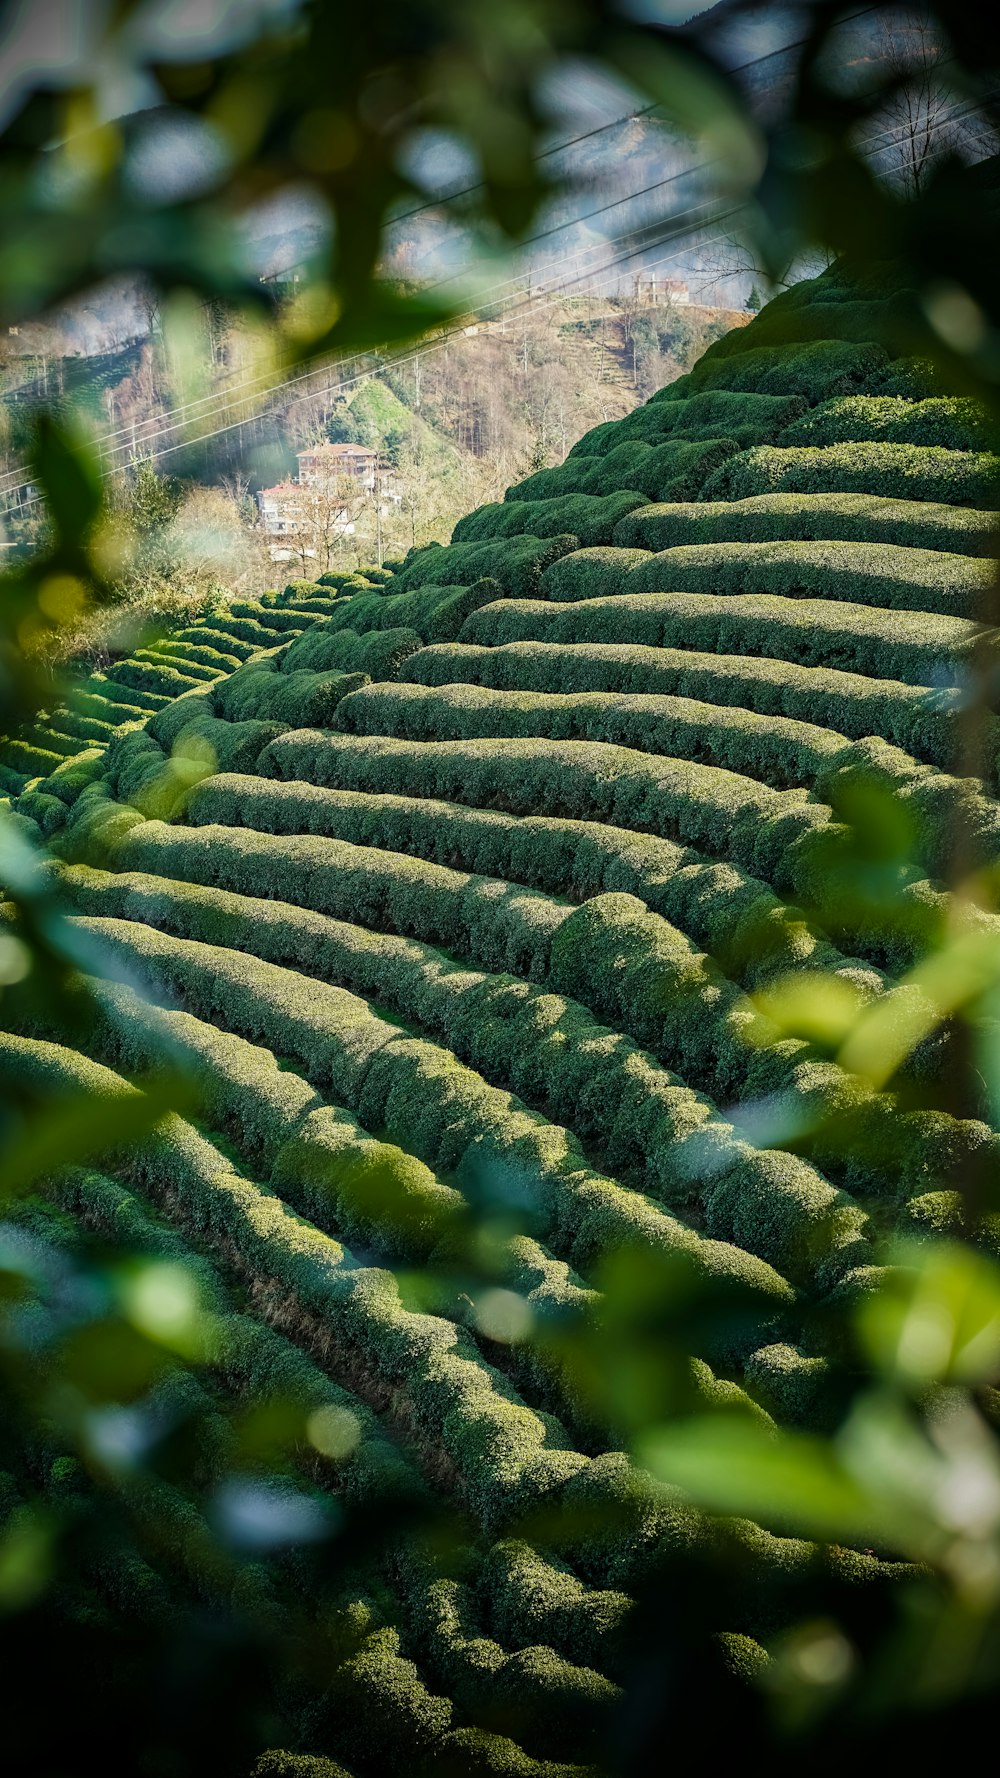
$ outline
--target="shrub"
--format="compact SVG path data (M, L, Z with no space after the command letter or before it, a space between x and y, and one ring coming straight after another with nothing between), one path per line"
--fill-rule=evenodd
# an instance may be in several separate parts
M698 392L720 389L743 393L798 396L813 405L839 394L856 392L865 385L877 384L890 366L886 351L878 344L854 344L836 339L823 341L757 346L751 343L755 338L748 329L738 351L729 356L705 354L689 375L664 388L652 400L665 402L683 399Z
M865 494L763 494L735 501L647 505L621 521L614 532L614 544L636 550L663 550L683 545L838 540L858 543L903 545L928 550L943 550L969 556L990 556L997 517L992 513L916 501L888 499ZM562 565L546 575L546 584Z
M550 563L578 545L576 536L555 536L543 539L529 535L483 542L460 542L447 545L429 545L409 557L404 568L393 580L390 598L431 585L468 586L485 578L492 578L508 593L516 596L525 595L537 587L541 573Z
M966 617L975 616L993 579L993 564L960 555L875 543L817 542L753 542L692 545L668 549L643 561L623 580L625 592L762 593L795 598L826 598L849 604Z
M643 645L762 656L897 680L919 686L939 686L961 682L961 662L973 646L977 626L963 618L911 613L904 627L892 613L838 602L783 598L759 594L722 597L679 593L618 596L562 604L528 601L499 601L474 614L464 626L461 641L489 646L528 641Z
M453 542L476 541L527 534L542 537L574 533L583 546L609 541L615 525L629 512L646 503L642 493L623 491L604 495L570 494L558 499L498 503L481 507L459 522L453 534Z
M477 737L549 737L555 740L587 740L675 758L691 758L755 777L780 788L812 782L828 761L846 746L844 737L809 724L678 698L591 692L569 694L488 690L470 686L431 687L384 685L360 690L345 700L338 713L338 728L346 732L434 742Z
M782 861L796 836L828 821L828 813L808 800L804 790L776 791L720 768L651 758L624 748L574 741L496 740L441 742L431 749L403 740L301 732L276 739L262 754L257 767L267 777L302 779L375 792L435 797L470 804L495 804L524 816L548 810L652 832L696 846L706 844L781 887L793 888Z
M939 397L913 402L897 396L844 396L821 405L793 421L777 441L786 446L825 446L843 443L873 441L974 452L996 450L996 429L982 408L973 400Z
M567 461L577 457L602 457L624 440L638 439L651 445L669 438L696 441L725 438L743 448L773 440L806 410L800 397L733 393L724 389L688 396L682 403L654 399L619 421L606 423L590 431L570 449Z
M947 451L939 448L877 442L833 445L827 448L761 446L731 459L707 483L704 491L706 500L736 500L773 492L803 493L824 492L855 493L891 498L987 508L1000 504L999 460L988 453Z
M488 647L465 643L438 644L411 655L401 670L401 680L431 686L482 685L502 690L579 694L602 692L647 695L669 694L801 720L841 731L852 739L878 734L921 759L944 767L952 764L957 753L952 719L962 696L957 690L932 692L918 686L829 669L740 654L699 653L687 648L652 648L628 644L521 642ZM990 751L997 752L1000 740L997 736Z

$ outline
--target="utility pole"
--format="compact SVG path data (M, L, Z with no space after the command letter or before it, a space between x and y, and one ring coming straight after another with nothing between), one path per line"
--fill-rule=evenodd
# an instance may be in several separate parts
M383 563L384 544L383 539L381 489L381 460L377 455L375 469L376 540L377 564L381 569Z

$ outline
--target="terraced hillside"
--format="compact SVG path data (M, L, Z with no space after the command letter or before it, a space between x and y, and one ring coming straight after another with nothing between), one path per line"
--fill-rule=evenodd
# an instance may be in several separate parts
M859 298L831 275L790 292L635 413L584 437L560 468L540 471L393 571L236 607L94 678L36 732L2 751L13 808L48 837L82 930L120 966L86 1059L40 1028L8 1031L0 1062L16 1081L103 1079L124 1095L169 1039L203 1089L197 1122L173 1118L145 1148L51 1185L69 1215L156 1252L192 1252L230 1336L206 1380L222 1421L279 1370L351 1437L331 1440L314 1486L351 1493L430 1489L453 1500L475 1527L460 1574L409 1552L343 1605L352 1650L310 1733L357 1777L422 1770L533 1775L596 1769L618 1693L630 1592L652 1562L707 1531L619 1454L613 1415L597 1420L532 1336L565 1309L596 1316L601 1259L623 1242L687 1256L703 1276L747 1281L769 1306L763 1324L691 1359L691 1387L706 1401L739 1395L787 1424L823 1424L826 1356L804 1307L862 1288L882 1230L946 1224L957 1170L1000 1154L1000 1136L979 1118L916 1110L848 1073L828 1051L767 1024L766 991L796 969L823 970L872 1002L918 957L944 916L949 838L961 814L980 861L1000 852L992 730L983 780L955 775L960 714L991 564L1000 466L982 418L887 348L893 301ZM457 1289L432 1312L411 1305L393 1272L461 1250L470 1210L512 1196L529 1216L480 1301ZM745 1528L746 1596L719 1625L738 1664L775 1620L762 1598L816 1561L862 1582L875 1558L792 1543ZM859 839L857 787L889 786L908 826L863 906L843 895L842 861ZM606 1534L531 1542L518 1523L537 1506L612 1509ZM208 1586L191 1539L180 1587ZM296 1583L280 1570L259 1580L280 1602ZM925 1045L912 1067L932 1080L941 1054Z

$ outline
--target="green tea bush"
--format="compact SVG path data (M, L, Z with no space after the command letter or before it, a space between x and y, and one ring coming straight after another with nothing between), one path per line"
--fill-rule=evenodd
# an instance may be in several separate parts
M616 445L608 454L593 458L571 457L559 468L539 471L508 491L504 503L516 504L547 503L581 494L609 498L623 490L652 499L695 499L714 472L739 450L734 440L718 437L695 441L670 438L656 446L637 438Z
M410 554L403 569L391 581L390 604L399 595L429 586L468 586L487 577L495 580L510 595L526 595L536 588L544 568L579 544L575 536L563 535L541 538L529 536L480 542L458 542L447 545L430 544Z
M825 448L760 446L731 459L706 484L704 494L708 501L738 500L773 492L801 493L856 493L891 498L994 509L1000 502L1000 460L989 453L948 451L937 447L874 442L836 444Z
M977 627L965 618L913 613L904 625L891 613L830 600L788 599L762 594L722 596L676 593L631 595L558 604L538 601L499 601L472 615L464 627L460 641L488 646L528 641L643 645L652 648L675 647L769 657L933 687L961 682L960 663L973 647Z
M283 674L306 670L313 672L336 671L347 673L365 673L375 680L394 678L409 655L422 648L421 638L415 630L405 628L371 631L361 634L352 628L336 630L318 622L291 644L282 657L280 665Z
M652 445L671 438L693 441L726 438L744 449L753 444L772 441L805 412L805 404L801 397L734 393L724 389L689 396L682 403L654 399L619 421L607 422L584 435L568 452L567 462L577 457L602 457L624 440L638 439Z
M800 913L782 903L767 885L735 866L712 861L695 850L652 835L564 817L518 816L434 800L324 788L301 783L274 783L261 778L219 775L193 788L186 813L192 823L241 825L279 834L309 832L409 853L582 900L606 890L621 890L638 895L737 971L754 981L805 964L837 971L845 961L828 942L816 939Z
M337 727L345 732L434 742L479 737L549 737L555 740L589 740L675 758L690 758L745 774L781 788L810 783L846 745L844 736L806 723L678 698L595 692L570 694L489 690L472 686L378 686L362 689L347 698L338 711Z
M953 720L961 696L957 690L933 692L918 686L829 669L740 654L699 653L686 648L651 648L627 644L521 642L489 647L466 643L438 644L411 655L400 670L400 680L432 686L479 685L506 691L555 692L576 697L591 691L652 696L668 694L775 715L840 730L852 739L878 734L921 759L944 767L953 763L956 750Z
M302 733L280 736L265 749L256 766L263 775L368 790L506 807L511 813L530 814L547 810L651 832L697 846L707 845L782 888L795 889L782 862L795 837L827 822L829 812L809 801L804 790L776 791L727 770L646 756L625 748L587 742L499 740L440 742L432 748L391 738Z
M216 712L233 724L254 718L306 727L331 727L340 700L366 683L368 676L363 673L346 673L335 670L323 672L307 669L278 672L276 663L264 661L250 662L222 681L216 689L213 702Z
M479 508L455 526L453 542L479 541L503 537L516 537L526 533L541 537L574 533L584 546L610 541L615 525L631 511L646 504L643 494L624 491L606 495L570 494L558 499L497 503Z
M836 444L871 441L972 452L993 451L996 447L996 429L983 409L973 400L940 397L911 402L898 396L857 396L841 397L821 405L793 421L776 441L783 445L824 447Z
M993 578L993 564L964 556L878 543L816 542L717 543L670 548L638 565L625 579L625 592L658 592L772 594L784 597L825 598L856 605L966 617L976 616Z
M996 514L938 504L885 498L864 494L823 493L759 495L733 501L647 505L619 522L612 542L621 547L655 551L693 544L833 541L902 546L972 556L990 556L997 522Z
M669 402L716 389L759 395L800 396L812 406L837 395L857 392L866 385L877 387L889 368L889 359L883 347L875 343L855 344L836 339L798 344L756 346L740 341L740 350L730 356L704 356L688 375L658 392L653 401Z

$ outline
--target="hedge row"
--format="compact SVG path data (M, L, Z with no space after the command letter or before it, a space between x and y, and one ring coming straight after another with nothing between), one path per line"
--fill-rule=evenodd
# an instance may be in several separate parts
M266 1323L236 1312L211 1263L192 1251L173 1226L156 1218L146 1202L104 1175L72 1169L49 1184L48 1195L66 1212L133 1251L182 1263L196 1279L203 1304L211 1310L205 1366L239 1397L294 1399L304 1422L315 1409L332 1407L351 1417L357 1442L340 1458L323 1460L324 1482L334 1479L339 1492L370 1505L391 1495L422 1493L418 1477L360 1397L332 1382L314 1362ZM564 1567L543 1558L527 1544L511 1542L494 1546L488 1555L485 1575L477 1562L469 1577L486 1580L507 1633L516 1646L537 1645L547 1631L579 1666L578 1649L593 1663L609 1644L612 1658L630 1602L623 1594L590 1592ZM545 1667L546 1697L557 1707L565 1691L574 1705L594 1692L593 1675L578 1675L564 1656ZM424 1609L433 1580L406 1573L402 1592L412 1615Z
M703 495L707 501L732 501L774 492L803 493L825 492L856 493L909 500L985 508L1000 506L1000 458L984 452L961 452L911 445L870 442L832 445L827 448L760 446L730 459L707 482Z
M718 468L739 451L737 440L717 437L696 441L669 438L657 446L636 438L624 441L600 457L570 457L559 467L538 471L507 491L504 503L550 503L583 494L608 498L623 490L652 499L695 499Z
M776 791L721 768L647 756L601 743L511 740L440 742L433 746L381 737L355 737L302 731L280 737L265 749L256 765L261 775L331 784L342 788L504 807L513 814L532 814L540 810L647 831L708 850L771 882L779 892L806 899L837 932L845 930L860 954L893 968L906 967L938 934L946 903L913 866L901 868L893 897L865 909L865 918L853 925L850 910L859 906L842 873L851 867L851 833L803 790Z
M114 685L127 687L131 690L154 692L166 702L203 681L204 675L201 669L193 672L181 671L166 664L131 659L117 663L107 671L106 678Z
M393 678L405 660L422 646L421 639L415 630L407 628L378 630L360 634L353 628L333 629L323 622L317 622L286 650L280 661L280 670L285 673L307 670L318 672L334 670L347 673L366 673L374 680Z
M145 711L152 712L160 708L177 693L162 694L152 691L148 686L141 684L127 687L128 696L126 700L129 705L137 706ZM107 673L96 671L85 681L81 689L85 691L91 691L96 697L109 696L112 700L123 698L123 686L110 678L109 674L114 669L109 669Z
M677 1514L656 1501L640 1475L627 1482L629 1467L623 1458L588 1459L552 1445L558 1428L519 1402L507 1382L485 1363L462 1330L437 1318L404 1310L393 1275L355 1264L339 1245L289 1214L279 1200L266 1196L180 1119L171 1119L158 1140L127 1156L133 1175L180 1207L200 1233L246 1263L251 1279L281 1283L290 1312L299 1304L321 1320L341 1359L406 1393L412 1408L406 1427L444 1448L473 1508L489 1528L557 1490L572 1519L574 1505L602 1507L630 1500L632 1528L641 1531L640 1548L616 1526L602 1545L595 1537L586 1553L591 1574L603 1585L602 1568L612 1571L614 1584L634 1574L655 1541L676 1531ZM778 1282L767 1268L750 1263L753 1275ZM725 1254L712 1243L699 1244L706 1257ZM112 992L120 1011L128 990ZM131 996L140 1023L147 1015ZM782 1545L772 1545L780 1562Z
M491 602L503 591L497 580L484 576L468 584L440 585L430 582L397 595L385 596L375 591L358 593L351 601L343 600L343 610L326 620L326 632L360 634L383 632L398 637L402 629L414 632L425 642L454 639L459 633L467 617L482 604Z
M191 794L186 817L191 823L239 825L290 835L308 832L399 852L407 852L485 876L502 877L579 901L608 890L633 893L691 935L731 971L750 983L803 966L840 971L846 962L835 949L811 933L802 914L784 904L768 886L733 865L714 862L694 850L651 835L560 817L518 816L439 801L272 782L261 778L219 775L198 785ZM878 987L870 972L861 981Z
M182 673L192 682L209 684L231 669L229 665L220 655L214 665L206 666L184 655L173 655L168 647L153 647L146 649L139 649L129 658L131 662L142 662Z
M789 446L826 446L844 443L874 441L974 452L996 450L997 430L980 404L972 400L940 397L914 402L895 396L857 396L842 397L825 403L792 421L776 442ZM756 443L775 442L761 438Z
M542 978L547 971L553 933L570 909L541 893L387 851L307 834L278 836L212 825L177 829L152 819L133 829L115 850L114 865L241 892L295 901L317 913L358 920L376 930L411 934L495 968Z
M68 884L77 903L94 915L143 920L195 941L242 943L266 961L297 965L377 999L440 1036L457 1056L600 1144L608 1162L675 1209L698 1204L710 1235L733 1240L797 1281L830 1279L867 1258L863 1215L825 1183L805 1161L750 1149L699 1095L667 1073L629 1039L597 1024L583 1004L502 976L476 975L425 945L336 922L288 906L167 884L162 878L70 872ZM741 1089L747 1073L747 1029L756 1021L752 1007L684 939L629 897L604 897L580 910L559 940L552 985L566 991L565 981L616 1014L638 985L645 1034L671 1050L678 1065L730 1092ZM781 1075L768 1085L788 1084L792 1058L783 1055ZM628 976L627 993L613 980L619 958ZM634 953L645 951L646 971Z
M336 727L344 732L432 742L470 738L516 737L599 742L674 759L691 759L737 772L780 788L810 783L848 745L844 736L812 724L678 697L598 692L562 693L493 690L467 685L447 685L437 689L414 684L383 684L354 690L339 707Z
M470 617L459 640L489 646L528 641L641 645L649 648L678 647L699 651L762 656L931 687L961 682L961 659L973 648L977 626L963 618L911 613L904 626L894 614L852 604L762 595L734 595L718 598L705 594L635 594L561 604L538 601L497 601Z
M524 816L547 811L656 833L724 855L781 888L789 888L788 853L794 841L828 822L830 812L808 801L805 790L776 791L722 768L649 757L628 749L590 742L515 740L441 742L432 748L403 740L301 731L279 737L265 749L256 765L261 775L370 791L430 797L487 807L492 804Z
M457 1062L452 1052L402 1033L353 995L281 967L226 950L169 937L145 927L118 921L79 919L81 928L121 955L162 992L177 993L202 1017L223 1019L233 1029L300 1063L311 1078L353 1109L364 1124L384 1125L391 1139L395 1131L436 1174L498 1166L520 1176L537 1219L539 1235L583 1272L609 1247L638 1239L662 1251L684 1251L707 1276L738 1278L763 1293L776 1311L791 1300L790 1287L768 1264L736 1248L697 1236L645 1197L595 1173L586 1164L577 1140Z
M348 1498L360 1500L404 1494L414 1497L423 1491L418 1475L368 1406L355 1394L331 1379L310 1357L262 1319L236 1310L213 1262L187 1242L172 1224L156 1215L148 1201L113 1178L89 1169L71 1168L46 1183L46 1196L68 1215L131 1252L181 1263L196 1283L201 1303L207 1312L203 1325L205 1369L238 1397L254 1400L281 1397L301 1410L303 1425L311 1413L326 1406L350 1415L357 1441L339 1456L321 1459L322 1479Z
M872 542L787 542L712 543L667 549L641 563L624 578L624 592L657 592L769 594L785 597L823 599L885 609L966 617L978 615L994 576L993 564L962 555ZM546 586L550 598L560 595Z
M587 433L571 447L566 461L579 457L603 457L620 442L636 439L655 445L670 437L694 442L725 437L743 449L753 444L773 441L805 411L802 398L738 393L721 390L688 397L683 403L653 400L618 421L604 422Z
M629 513L645 504L644 495L626 490L606 495L570 494L559 498L486 504L460 520L453 532L453 542L480 541L528 534L540 537L575 534L583 546L610 541L615 525Z
M992 556L998 515L967 508L863 494L825 493L799 494L762 494L738 501L648 505L620 522L612 539L615 545L644 550L663 550L690 544L837 541L899 545L969 556Z
M404 567L391 581L390 600L425 586L469 586L485 577L497 580L509 594L526 595L535 589L544 568L577 545L576 536L557 536L546 538L529 536L475 543L431 544L410 552ZM620 482L611 492L620 491ZM356 596L352 603L356 608L358 601ZM407 621L400 616L395 622Z
M412 654L400 669L400 681L435 686L482 685L499 690L563 693L577 697L589 691L654 696L669 694L835 728L852 738L879 735L927 762L947 767L956 756L952 717L961 695L958 691L930 692L923 688L839 671L741 655L700 654L686 649L618 645L524 642L488 648L466 643L437 644Z
M214 691L213 702L216 714L234 723L250 719L273 721L307 727L331 727L340 700L369 681L365 673L347 673L337 670L323 672L307 669L279 672L275 661L266 657L260 661L251 661L220 682Z
M253 646L215 627L219 621L224 621L223 615L218 613L200 622L192 624L174 633L173 640L179 643L189 643L195 646L209 648L240 661L246 660L253 651Z
M897 293L866 298L844 295L836 304L825 301L825 292L818 288L810 301L790 303L780 298L770 301L746 328L733 328L708 347L695 370L707 362L711 367L772 344L786 351L805 342L877 342L890 348L905 343L907 322L911 331L921 315L911 294Z
M834 339L800 344L753 346L741 342L741 351L732 357L704 355L689 374L666 386L653 397L652 402L673 402L707 390L726 389L734 392L803 397L811 406L839 394L855 393L864 388L878 387L891 367L885 348L877 344L856 344Z

